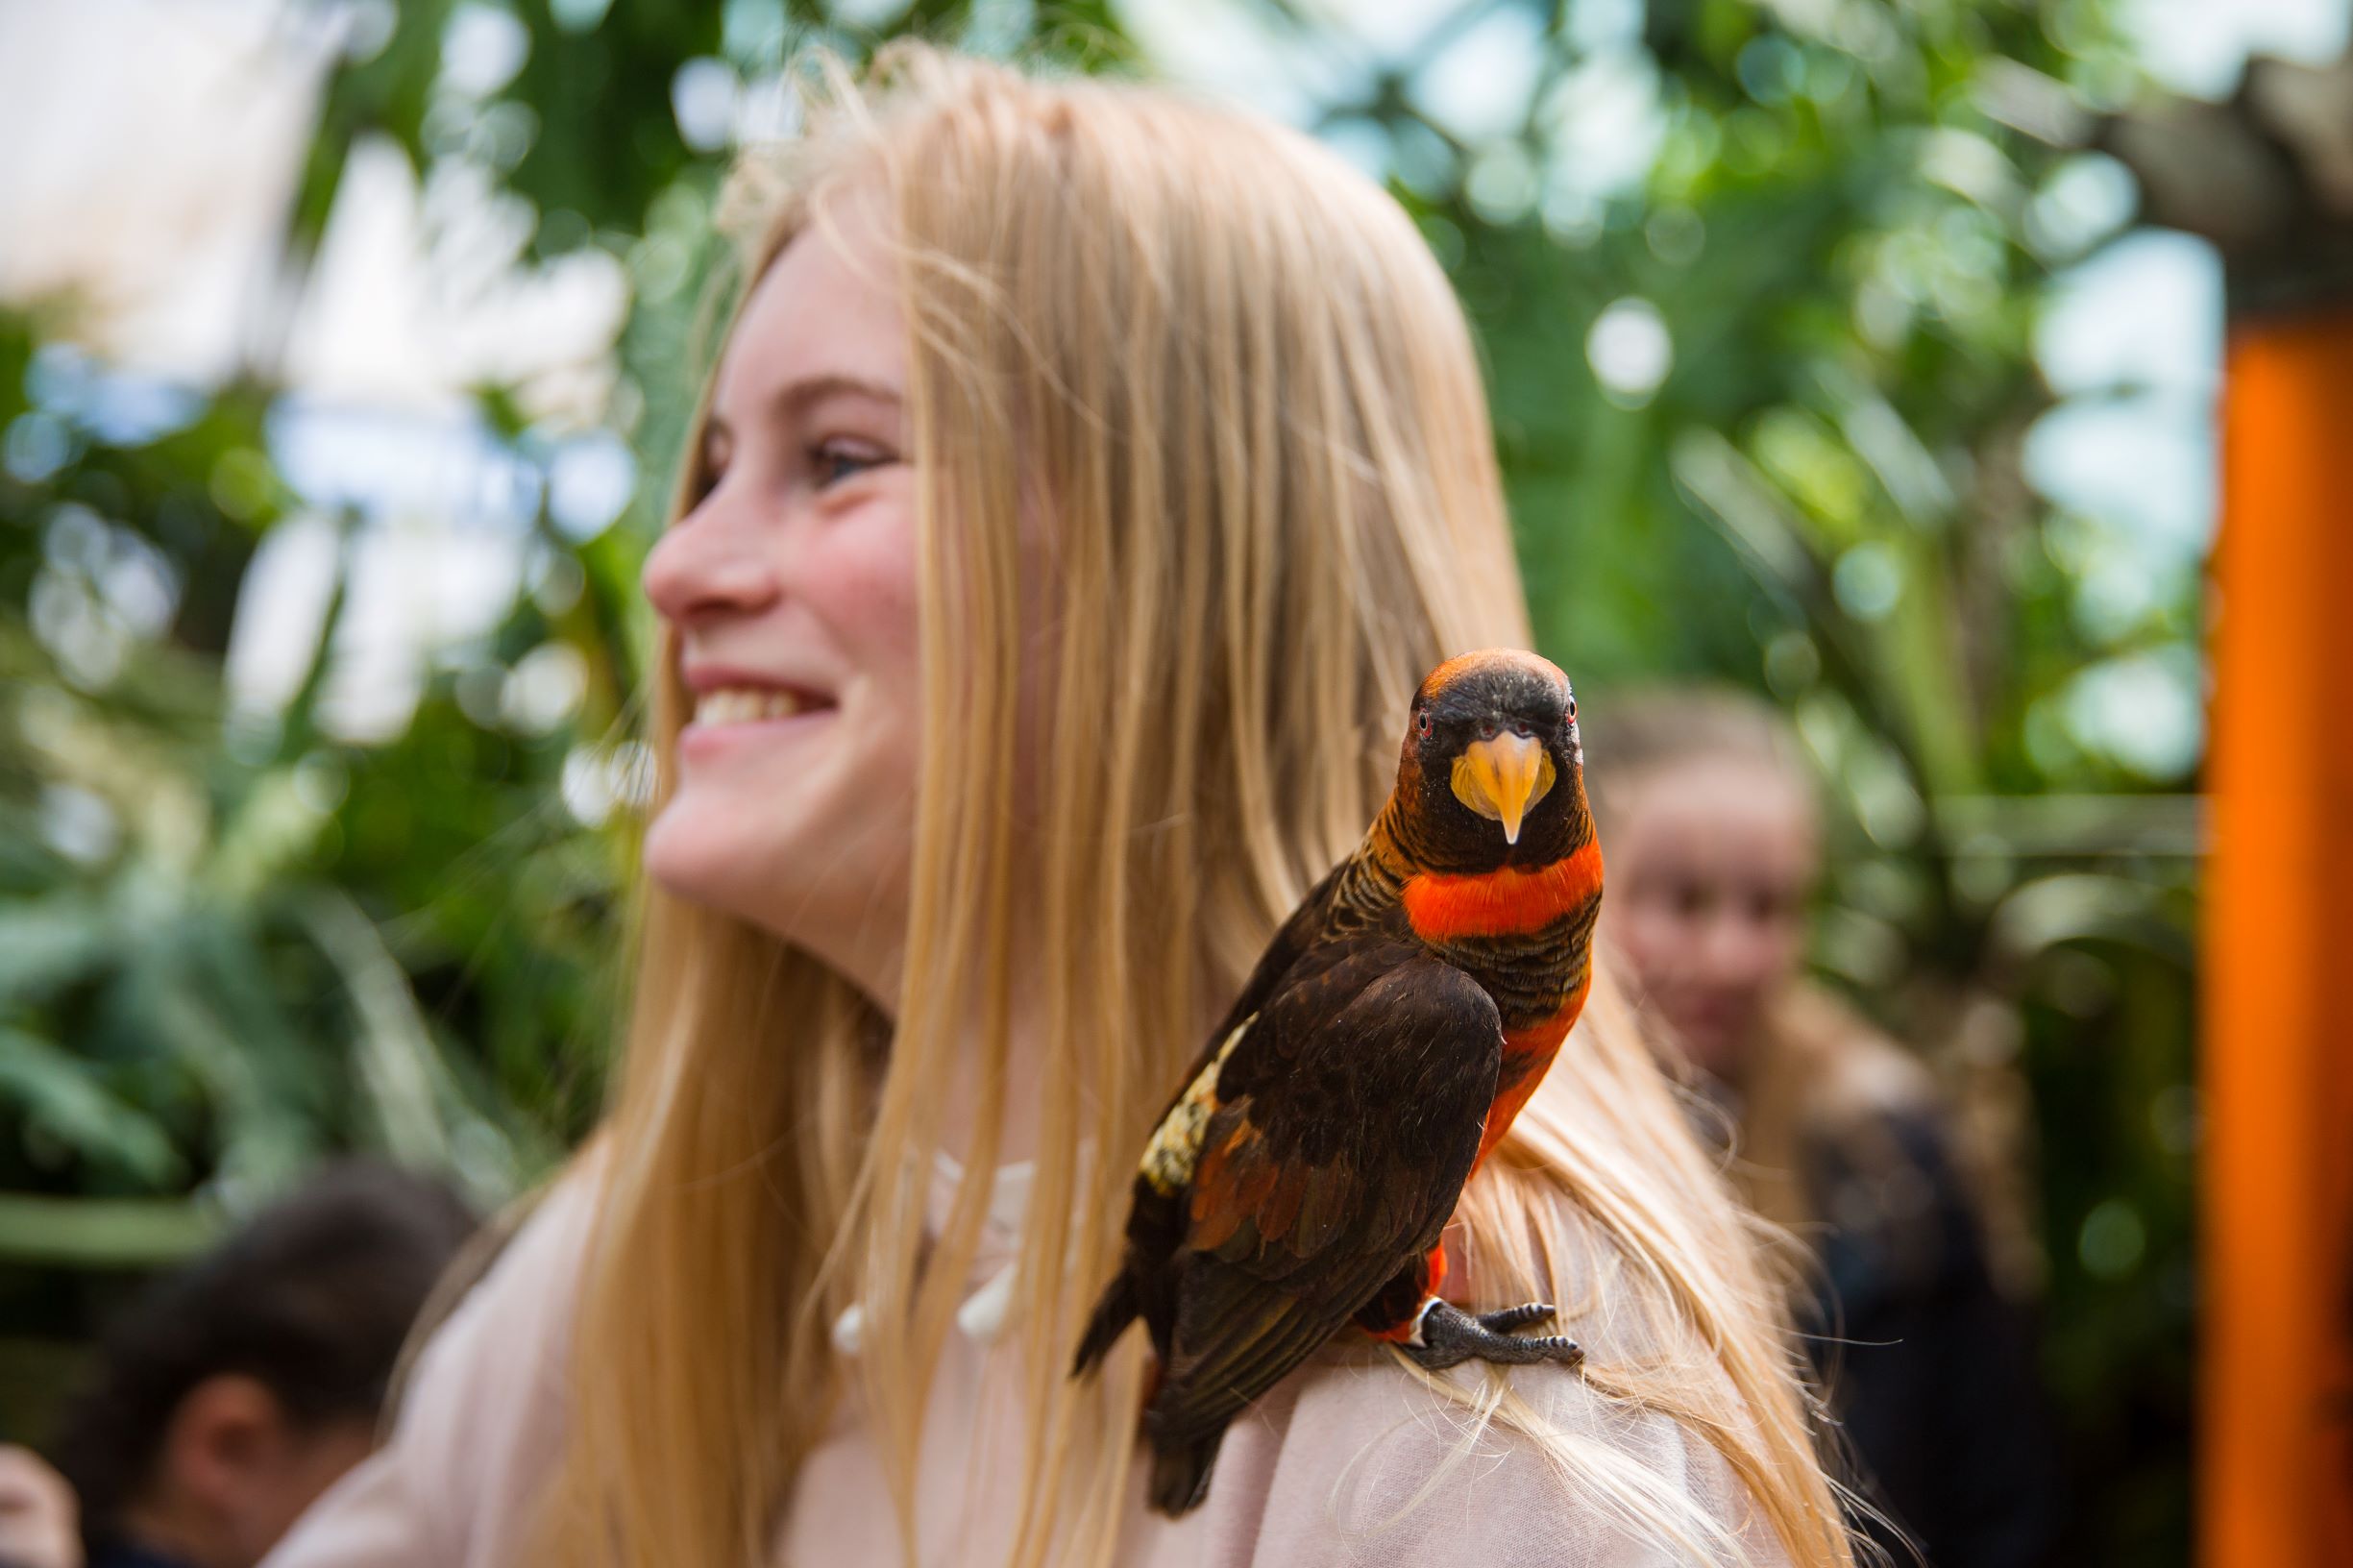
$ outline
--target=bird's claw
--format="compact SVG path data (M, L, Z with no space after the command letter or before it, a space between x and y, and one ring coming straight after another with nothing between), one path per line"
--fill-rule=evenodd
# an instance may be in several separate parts
M1476 1315L1476 1320L1483 1328L1495 1333L1507 1333L1532 1324L1551 1320L1556 1314L1556 1309L1551 1303L1534 1302Z
M1434 1298L1421 1311L1413 1337L1398 1347L1424 1368L1440 1371L1473 1359L1495 1364L1531 1364L1547 1361L1576 1366L1584 1357L1577 1341L1561 1335L1515 1337L1510 1331L1553 1318L1555 1307L1537 1302L1475 1315Z

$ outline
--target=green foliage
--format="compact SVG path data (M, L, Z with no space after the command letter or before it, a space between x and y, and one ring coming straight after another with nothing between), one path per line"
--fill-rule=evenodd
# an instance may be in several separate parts
M1595 745L1605 746L1611 694L1664 675L1756 686L1793 709L1831 785L1836 848L1818 957L1999 1128L2022 1077L2036 1109L2035 1232L2048 1264L2048 1364L2082 1462L2086 1556L2181 1561L2189 1330L2192 838L2174 777L2146 777L2069 729L2067 694L2096 661L2153 652L2195 660L2195 579L2184 573L2131 625L2090 630L2077 603L2080 520L2038 498L2022 474L2024 434L2050 401L2028 352L2047 276L2079 250L2042 217L2071 155L2017 129L2016 97L2100 107L2134 84L2093 2L1485 4L1465 4L1415 59L1338 75L1324 129L1378 159L1452 274L1479 331L1540 641L1585 686ZM488 634L438 653L397 734L348 734L333 711L340 594L305 679L276 712L232 701L222 666L256 551L315 510L281 471L283 401L265 355L247 380L204 393L124 386L72 349L74 301L0 325L0 1319L12 1333L84 1333L82 1301L35 1265L152 1263L332 1149L375 1148L448 1171L487 1201L543 1173L592 1123L622 994L612 960L630 866L623 740L650 645L635 585L699 377L720 139L680 130L686 86L755 110L797 49L820 42L854 57L873 40L776 0L679 7L661 0L409 0L333 69L288 217L286 272L299 280L322 237L355 145L380 136L424 170L472 168L528 215L528 261L597 248L623 263L632 291L610 421L638 455L637 497L618 525L584 539L556 525L544 481L566 434L534 425L516 388L482 389L483 445L528 478L522 586ZM925 4L891 27L1092 67L1131 59L1115 8ZM1465 130L1434 111L1418 65L1497 17L1526 21L1535 84L1514 124ZM1654 157L1627 158L1579 127L1611 94L1654 105L1611 134L1658 138ZM449 43L488 27L517 48L502 81L453 77ZM562 667L579 694L552 722L512 699L530 670ZM1329 46L1329 23L1267 0L1254 20L1309 55ZM334 516L347 578L377 519Z

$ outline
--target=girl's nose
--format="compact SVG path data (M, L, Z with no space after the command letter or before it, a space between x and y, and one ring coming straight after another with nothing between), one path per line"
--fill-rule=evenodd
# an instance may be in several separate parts
M749 527L720 504L716 493L663 534L646 559L642 578L645 592L660 615L674 624L684 625L720 615L756 611L773 600L777 593L777 578L763 531Z

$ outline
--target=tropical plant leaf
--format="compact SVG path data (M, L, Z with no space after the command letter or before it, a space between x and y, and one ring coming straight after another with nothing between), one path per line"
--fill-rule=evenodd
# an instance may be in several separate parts
M111 1090L96 1068L50 1042L17 1029L0 1027L0 1099L13 1105L34 1127L117 1180L127 1177L142 1186L162 1188L184 1178L186 1166L162 1127L151 1116Z

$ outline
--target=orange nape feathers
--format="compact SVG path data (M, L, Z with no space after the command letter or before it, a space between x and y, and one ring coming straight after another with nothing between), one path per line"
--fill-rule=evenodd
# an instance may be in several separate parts
M1602 886L1603 869L1598 842L1590 840L1581 848L1532 871L1507 866L1487 873L1459 875L1421 872L1406 878L1400 894L1411 928L1426 941L1534 934L1584 904Z

